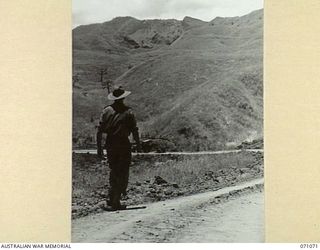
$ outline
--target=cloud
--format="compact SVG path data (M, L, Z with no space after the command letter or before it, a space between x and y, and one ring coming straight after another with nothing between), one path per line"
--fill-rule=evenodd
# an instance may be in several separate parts
M185 16L190 16L208 21L211 20L217 16L232 16L243 15L255 10L263 7L263 0L89 0L73 0L73 21L74 27L78 25L108 21L117 16L132 16L141 19L146 19L157 18L166 19L170 18L181 19Z

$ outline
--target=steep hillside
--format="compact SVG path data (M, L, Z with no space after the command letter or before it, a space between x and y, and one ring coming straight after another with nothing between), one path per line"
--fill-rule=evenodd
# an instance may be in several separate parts
M133 92L127 100L136 113L143 137L162 138L173 142L178 150L197 150L220 149L232 145L239 144L243 141L262 137L263 111L262 53L263 49L263 11L259 10L242 17L216 18L210 22L204 22L187 16L183 21L171 20L138 20L130 17L116 18L109 22L77 27L73 32L73 46L74 74L78 74L79 80L74 86L73 106L74 110L73 116L74 122L73 132L74 146L90 146L94 141L95 126L101 109L108 103L106 99L107 91L99 84L100 77L97 71L108 68L106 77L115 85L121 85Z

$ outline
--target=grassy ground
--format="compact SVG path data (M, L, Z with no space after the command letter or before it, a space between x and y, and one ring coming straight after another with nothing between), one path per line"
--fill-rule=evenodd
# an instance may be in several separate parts
M128 191L128 195L122 200L128 205L132 205L158 201L205 191L214 190L243 181L258 177L263 175L263 155L259 153L242 152L219 155L200 155L148 156L134 156L131 164ZM99 160L95 155L85 154L73 154L73 195L72 214L73 218L85 216L91 213L96 213L101 212L107 198L109 170L107 162Z

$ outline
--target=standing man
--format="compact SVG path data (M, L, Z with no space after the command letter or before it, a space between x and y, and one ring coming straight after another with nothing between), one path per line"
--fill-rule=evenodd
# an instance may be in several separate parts
M121 194L126 194L127 184L128 186L129 168L131 161L131 144L128 138L132 132L132 134L134 139L137 144L138 151L140 151L140 143L138 129L135 117L130 108L124 104L124 98L132 93L129 91L125 91L122 87L118 87L113 92L108 95L108 99L114 101L112 105L106 106L103 110L101 115L97 133L97 150L98 156L103 157L102 138L102 134L107 133L106 144L107 156L110 169L111 169L109 179L110 184L108 205L110 205L113 210L125 209L125 206L120 204L120 200Z

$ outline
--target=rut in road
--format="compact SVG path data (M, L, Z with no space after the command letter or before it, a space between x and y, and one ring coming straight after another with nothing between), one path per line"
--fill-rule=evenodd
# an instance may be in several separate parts
M217 200L215 198L226 194L234 196L240 191L249 188L253 188L258 185L263 185L263 180L262 178L218 190L156 203L149 204L147 209L115 212L107 212L74 220L72 227L72 242L176 242L180 241L185 242L231 242L231 236L240 242L241 240L250 241L261 242L263 239L263 211L262 213L263 195L260 193L246 199L241 197L235 200L233 205L231 205L230 215L226 214L225 218L229 217L236 212L239 217L236 224L244 229L235 234L231 234L230 228L237 228L230 221L236 221L229 218L229 228L223 228L222 225L216 225L215 231L220 233L220 238L215 239L210 236L206 236L202 238L194 232L186 230L192 225L196 225L196 231L200 231L203 218L208 218L206 210L210 211L211 215L217 205L212 203ZM241 218L241 211L247 207L251 207L247 211L256 211L259 215L254 218L250 217L251 212L244 217L246 218ZM247 233L242 231L247 228L251 228L252 232ZM221 204L221 211L224 211L223 204ZM224 203L230 205L232 201ZM216 210L213 214L219 214ZM188 236L193 235L193 239ZM254 204L258 205L252 206Z

